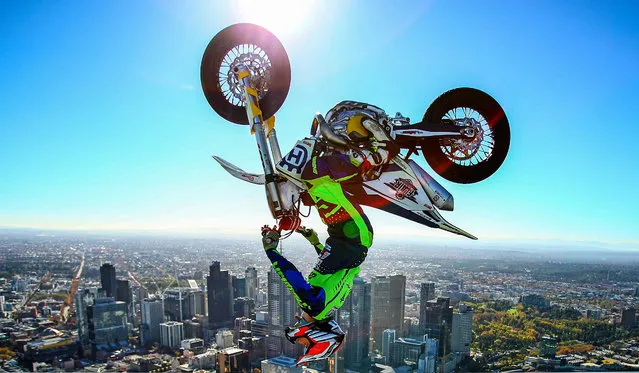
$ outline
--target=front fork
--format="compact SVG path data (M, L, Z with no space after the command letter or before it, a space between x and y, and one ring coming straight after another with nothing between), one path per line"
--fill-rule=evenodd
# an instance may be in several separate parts
M251 132L255 134L257 144L265 176L265 186L267 198L272 215L276 219L280 219L286 215L286 210L284 210L277 188L274 164L280 161L282 157L275 133L274 122L274 117L269 118L265 123L262 116L262 112L259 106L257 91L250 81L250 71L244 66L237 66L233 72L242 84L245 100L245 104ZM273 161L271 158L271 152L273 155Z

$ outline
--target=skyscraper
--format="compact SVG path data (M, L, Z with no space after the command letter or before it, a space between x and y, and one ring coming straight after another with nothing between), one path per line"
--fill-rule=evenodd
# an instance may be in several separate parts
M633 329L636 322L636 309L634 308L630 308L622 311L622 316L621 323L622 327L628 330Z
M197 315L205 315L205 301L204 292L200 290L192 290L187 293L187 304L188 306L184 312L183 319L189 319Z
M420 288L420 302L424 303L430 300L436 299L435 298L435 283L433 282L429 282L425 283L421 283Z
M104 263L100 268L101 287L105 290L107 297L111 297L115 298L117 290L116 274L115 267L108 263Z
M88 320L87 307L92 306L98 294L97 288L84 288L86 289L81 289L76 292L74 306L75 306L76 322L78 329L78 335L81 343L88 343L89 339L89 329Z
M160 343L160 325L164 320L162 299L157 298L149 298L141 300L141 327L140 325L141 333L141 342L143 346L154 343Z
M281 280L274 268L271 268L268 276L268 305L269 317L267 344L267 357L274 357L279 355L283 355L293 357L298 357L302 351L301 344L290 344L284 335L284 328L295 324L296 320L294 316L298 310L294 296Z
M128 280L120 279L116 279L116 289L115 300L124 302L126 306L127 310L127 314L131 317L133 313L132 294L129 284Z
M257 270L253 267L247 267L245 271L245 296L255 300L257 296L258 289L259 283L258 284Z
M188 301L188 294L186 290L180 289L174 289L166 290L164 294L164 312L167 317L171 320L176 321L182 321L191 317L185 315L191 312L188 309L189 306Z
M406 282L406 277L402 275L395 275L393 276L377 276L372 279L371 284L371 336L374 338L373 347L378 350L382 348L382 335L384 330L389 329L395 329L398 335L403 335L402 331L404 320L405 292Z
M396 338L396 331L393 329L387 329L383 331L382 342L382 355L386 357L388 364L390 361L392 348Z
M255 303L253 299L246 297L234 298L234 318L243 317L254 317L255 311Z
M368 370L367 360L369 348L370 332L370 320L371 304L370 283L366 283L362 278L356 277L353 282L353 287L350 294L343 305L339 310L337 319L341 327L346 333L346 337L345 342L342 348L344 355L344 364L346 368L357 371Z
M184 338L183 323L174 321L168 321L160 324L160 329L161 345L171 347L181 347L181 342Z
M236 298L245 297L246 291L246 279L244 278L239 277L235 276L232 276L233 298Z
M451 351L460 353L467 356L470 356L470 346L472 339L472 329L473 309L467 305L460 305L458 311L458 312L453 313L452 320L451 343Z
M92 348L92 355L95 359L96 351L101 350L109 351L128 344L128 332L126 306L124 302L117 302L109 298L99 298L94 300L94 304L87 307L87 314L89 333L89 342Z
M435 300L426 301L426 304L419 304L422 311L423 318L420 319L420 324L423 334L428 334L429 338L435 338L438 340L439 356L441 358L447 355L451 352L451 332L453 312L453 308L450 304L450 298L439 297Z
M214 261L209 268L210 272L207 281L208 308L209 314L209 325L210 329L217 329L227 327L231 327L233 310L231 278L228 271L220 271L220 262Z

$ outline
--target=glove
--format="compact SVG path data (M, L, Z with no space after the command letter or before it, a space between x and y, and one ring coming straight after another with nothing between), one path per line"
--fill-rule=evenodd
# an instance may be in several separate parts
M376 145L376 151L371 151L362 149L358 152L350 151L349 156L352 164L360 168L360 173L365 181L376 178L376 174L380 166L389 162L390 160L390 153L385 149Z
M263 246L265 251L269 252L268 251L276 249L279 243L280 233L276 230L265 225L261 229Z
M297 230L296 228L296 232L301 233L313 246L317 246L320 242L316 232L312 229L301 226Z

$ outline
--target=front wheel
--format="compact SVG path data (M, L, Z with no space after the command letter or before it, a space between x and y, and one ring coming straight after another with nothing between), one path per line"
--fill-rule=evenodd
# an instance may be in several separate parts
M510 141L510 130L509 123L504 111L497 101L483 91L471 88L457 88L444 93L434 100L424 114L423 121L429 123L438 123L444 121L452 122L461 126L471 126L475 127L477 134L472 140L457 138L427 138L421 144L423 154L427 162L436 173L449 181L466 184L478 182L487 178L497 171L505 159L509 149Z
M270 32L261 26L245 23L231 25L214 36L208 45L203 56L201 66L201 82L204 94L211 107L221 116L228 121L239 124L249 124L244 103L243 88L233 72L234 68L243 65L249 69L251 81L258 92L258 99L263 118L268 119L281 107L288 93L291 77L290 63L286 51L278 39Z

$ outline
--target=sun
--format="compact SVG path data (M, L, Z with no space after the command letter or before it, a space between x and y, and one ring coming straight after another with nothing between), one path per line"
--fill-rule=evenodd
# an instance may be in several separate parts
M309 22L311 14L318 12L319 1L313 0L236 0L232 2L232 11L235 18L239 21L253 23L263 26L276 35L280 37L284 37L293 36L304 28Z

